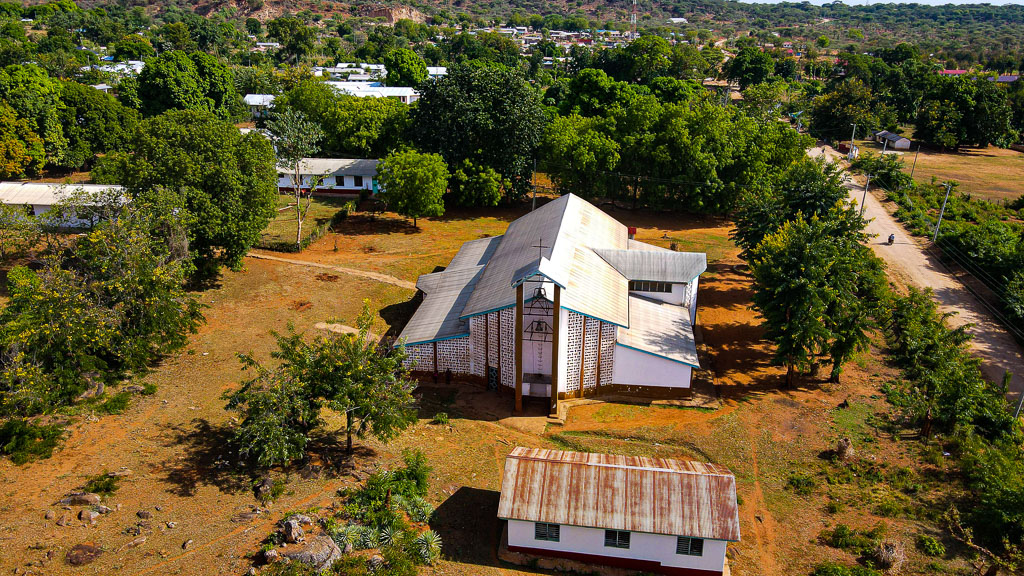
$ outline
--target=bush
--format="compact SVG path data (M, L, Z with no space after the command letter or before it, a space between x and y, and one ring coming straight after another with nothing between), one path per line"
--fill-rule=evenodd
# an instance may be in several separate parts
M107 398L97 407L97 411L104 414L122 414L127 408L132 394L128 392L120 392Z
M796 494L805 496L812 494L817 485L815 479L811 476L798 473L791 473L790 477L788 478L787 487L793 490Z
M89 478L82 487L83 491L88 492L95 493L105 497L112 496L119 488L119 484L120 478L105 472L96 476Z
M421 561L429 565L434 564L440 557L442 542L440 536L435 532L431 530L427 530L419 535L414 541L414 545Z
M63 434L61 427L56 425L34 425L24 420L17 419L6 422L0 427L0 453L9 457L14 464L21 465L37 459L50 457L60 439Z
M851 566L846 566L830 562L817 565L810 576L882 576L881 573L875 570L857 565Z
M925 534L919 534L916 539L917 548L924 554L931 557L940 557L945 555L946 550L944 545L939 540L932 536Z
M450 420L448 414L444 412L438 412L434 417L431 423L437 425L447 426L450 425Z
M834 529L823 531L819 536L819 540L826 545L860 555L867 554L874 550L885 531L885 524L879 524L869 530L855 530L844 524L838 524Z

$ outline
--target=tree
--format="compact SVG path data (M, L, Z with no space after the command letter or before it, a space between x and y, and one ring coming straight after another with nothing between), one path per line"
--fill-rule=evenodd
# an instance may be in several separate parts
M127 206L110 206L107 218L85 237L78 238L68 251L46 257L40 271L17 266L8 276L10 299L0 316L0 413L28 415L73 402L88 386L123 380L126 374L144 369L159 356L180 348L202 320L199 303L182 287L191 267L185 234L186 211L173 195L155 191L141 196Z
M444 215L443 196L446 190L449 176L448 167L440 155L410 151L397 151L388 155L378 166L378 175L382 189L380 197L387 205L389 209L414 220L414 228L419 217Z
M153 56L156 54L155 50L148 40L135 34L131 34L124 37L113 45L113 56L117 61L136 60L142 60Z
M509 186L509 182L502 179L500 175L494 169L475 165L470 160L464 160L451 176L450 186L452 195L458 205L463 206L496 206L501 199L503 188Z
M285 16L269 21L266 26L268 37L278 40L282 46L278 53L281 59L293 62L299 62L312 52L316 42L316 31L302 23L297 17Z
M895 124L895 116L889 108L877 100L868 86L858 79L847 79L835 85L831 91L816 97L812 101L809 115L811 120L809 129L811 134L819 138L836 139L847 139L853 131L853 124L857 124L857 133L863 134Z
M745 90L749 86L767 81L774 71L774 64L771 56L757 48L750 46L741 49L737 55L728 63L727 76L730 80L738 82L741 90Z
M404 48L390 50L384 57L384 63L387 70L387 75L384 80L388 86L397 86L416 87L423 83L428 78L426 63L414 51Z
M111 96L91 87L84 86L75 82L65 82L62 86L61 99L65 106L58 113L68 141L68 154L66 164L75 168L79 168L91 164L96 155L122 149L136 129L139 121L137 112L124 106Z
M39 224L28 212L25 206L6 204L0 204L0 261L5 261L8 257L21 255L34 246L40 236L40 229Z
M190 246L203 266L202 272L210 272L209 266L220 259L233 268L240 266L244 255L255 242L273 215L278 197L275 156L270 142L258 133L242 134L231 124L204 110L176 110L143 121L127 147L133 154L116 153L108 155L99 161L91 174L96 182L122 184L133 198L148 190L163 187L181 196L188 211L194 218L189 227Z
M560 193L573 193L588 198L599 198L611 192L600 184L609 181L605 174L614 170L619 161L619 145L607 133L606 120L598 118L586 118L574 114L555 118L546 131L543 149L546 170L556 185Z
M630 42L625 48L625 55L629 62L630 77L637 82L645 84L657 77L665 76L672 65L672 48L666 39L653 35L645 35Z
M421 150L439 153L447 164L455 166L468 159L478 165L491 167L512 184L510 189L517 197L529 190L535 152L541 141L546 118L538 95L518 71L495 67L464 65L452 67L446 77L422 86L420 100L411 112L410 125L413 140Z
M138 77L138 97L142 105L142 112L148 116L154 116L170 109L191 110L209 110L226 119L237 117L242 109L240 97L235 89L232 74L225 64L213 56L199 52L187 54L178 50L164 53L148 62Z
M755 281L754 306L764 319L765 336L777 345L773 362L787 367L786 385L793 385L796 370L816 369L820 363L819 355L829 354L832 364L830 380L838 381L844 363L858 350L866 346L871 307L877 299L877 288L885 282L879 262L861 242L863 222L852 207L839 204L827 216L805 219L801 214L764 238L750 253L750 262Z
M314 156L318 150L317 144L323 138L323 131L315 124L307 120L302 113L291 109L286 110L275 115L267 126L273 137L279 163L289 169L295 202L296 226L296 247L302 247L302 226L312 202L313 194L323 179L324 175L312 175L304 180L302 173L306 159Z
M386 443L416 420L413 393L415 386L404 366L406 355L402 347L392 351L382 349L373 341L370 331L374 320L367 302L357 321L358 333L319 336L310 341L290 328L287 334L274 334L279 348L271 354L282 363L275 371L264 367L249 355L241 356L244 365L257 371L256 377L244 383L239 390L228 394L228 409L239 411L245 416L235 433L235 441L241 456L255 460L261 466L290 462L302 455L310 431L323 423L318 414L324 408L344 416L347 452L352 453L354 437L372 436Z
M0 178L22 177L28 175L34 175L42 169L45 163L46 154L43 141L32 129L31 124L24 119L18 117L16 111L4 101L0 101Z
M18 117L28 122L28 128L42 139L46 163L58 166L64 166L67 149L67 141L58 114L63 105L60 99L61 86L59 82L49 77L43 69L33 64L9 66L0 71L0 98L16 111Z
M816 46L821 49L828 48L831 42L827 36L822 35L817 38L816 42Z

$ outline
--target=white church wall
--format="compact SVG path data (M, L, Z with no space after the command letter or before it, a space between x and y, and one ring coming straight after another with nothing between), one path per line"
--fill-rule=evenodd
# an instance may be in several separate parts
M535 540L535 522L509 519L508 524L508 546L556 551L596 556L652 561L658 562L665 566L722 572L727 548L727 541L705 539L703 553L700 557L676 554L677 536L636 532L630 532L630 545L628 549L608 547L604 546L605 529L560 525L558 542Z
M501 345L500 353L501 369L501 385L514 389L516 380L515 369L515 308L511 307L500 310L500 323Z
M455 338L455 339L444 340L437 342L437 352L438 372L442 373L450 369L454 374L470 374L469 337Z
M484 377L486 374L486 360L485 355L488 348L486 328L487 320L486 316L481 315L473 317L469 319L470 334L469 341L470 373L477 376Z
M699 276L687 285L687 292L685 301L690 313L690 321L692 326L696 326L697 301L697 297L699 280Z
M672 284L672 291L668 293L662 292L631 291L630 293L633 294L662 302L679 305L683 304L687 295L687 284Z
M613 383L619 385L643 386L676 388L689 388L692 368L690 366L619 345L615 345L614 352Z
M423 344L408 346L406 348L407 357L403 365L408 369L420 371L433 371L433 343Z

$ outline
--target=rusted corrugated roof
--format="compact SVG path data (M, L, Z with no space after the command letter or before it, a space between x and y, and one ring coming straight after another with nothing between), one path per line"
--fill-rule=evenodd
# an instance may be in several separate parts
M732 541L740 541L740 532L734 475L725 468L714 464L679 460L584 453L517 447L506 459L498 514L499 518Z

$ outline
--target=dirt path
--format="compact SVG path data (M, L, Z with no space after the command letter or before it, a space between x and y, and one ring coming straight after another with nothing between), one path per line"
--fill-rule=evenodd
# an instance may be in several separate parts
M404 288L415 290L416 288L415 283L406 281L389 275L345 267L335 266L300 260L279 257L257 252L250 252L246 257L315 268L330 270L390 284Z
M970 325L966 330L972 337L971 347L982 362L982 368L988 378L995 382L1001 382L1006 371L1014 373L1009 388L1012 401L1024 391L1024 356L1019 345L1003 327L987 313L983 305L930 254L921 245L922 240L912 237L875 196L870 193L866 197L864 215L868 221L867 232L875 237L868 242L876 254L886 262L890 273L905 283L922 288L931 288L941 311L955 313L948 321L955 327ZM851 180L846 184L850 191L850 198L860 204L863 198L863 179L851 175ZM841 155L829 147L826 152L830 160L842 159ZM889 233L896 235L894 245L886 245ZM814 157L819 156L824 148L813 148L810 153Z

